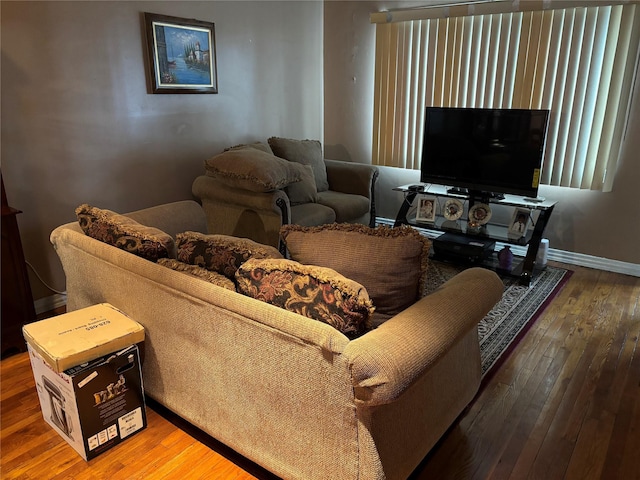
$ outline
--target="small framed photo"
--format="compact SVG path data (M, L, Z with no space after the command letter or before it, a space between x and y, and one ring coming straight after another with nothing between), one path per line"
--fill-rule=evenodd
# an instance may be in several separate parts
M418 199L418 205L416 213L416 222L434 222L436 214L436 198L431 196L420 196Z
M196 93L213 94L218 93L216 58L215 31L214 23L190 19L160 15L145 12L144 16L146 31L149 66L150 87L151 93Z
M524 236L527 230L530 218L531 212L529 209L519 208L515 208L509 227L509 233L515 235L520 236Z

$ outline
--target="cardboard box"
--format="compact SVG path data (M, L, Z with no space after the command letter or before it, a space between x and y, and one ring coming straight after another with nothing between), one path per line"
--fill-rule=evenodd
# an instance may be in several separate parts
M137 345L132 345L120 351L115 352L59 373L54 370L47 360L28 344L29 353L37 390L44 419L87 461L93 458L145 428L147 424L139 350Z
M143 341L145 333L142 326L111 305L104 303L41 321L25 325L22 330L27 343L38 395L44 419L86 460L91 459L146 427L146 414L143 387L140 350L137 344Z
M61 373L67 369L143 341L145 336L144 328L125 314L108 303L103 303L40 321L28 324L23 327L23 334L28 344L43 357L56 372Z

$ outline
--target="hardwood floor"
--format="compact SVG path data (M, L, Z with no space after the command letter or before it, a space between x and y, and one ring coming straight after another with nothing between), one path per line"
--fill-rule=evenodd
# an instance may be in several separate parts
M570 280L467 409L413 474L411 479L607 479L640 479L640 299L640 278L567 265L575 272ZM90 462L85 462L42 419L27 354L19 354L1 361L0 473L2 479L229 479L267 479L273 476L215 441L175 421L182 429L167 420L173 418L155 404L148 407L148 428Z

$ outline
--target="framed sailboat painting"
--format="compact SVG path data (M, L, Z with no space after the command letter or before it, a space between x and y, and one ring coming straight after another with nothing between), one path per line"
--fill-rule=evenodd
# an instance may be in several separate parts
M144 18L148 49L149 71L149 85L151 93L218 93L216 59L215 36L215 28L214 23L197 20L155 14L144 12Z

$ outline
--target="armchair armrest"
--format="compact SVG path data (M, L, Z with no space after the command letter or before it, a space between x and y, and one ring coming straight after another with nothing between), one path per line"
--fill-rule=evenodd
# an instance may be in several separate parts
M286 194L281 190L276 190L268 192L256 192L227 186L223 183L216 180L212 177L203 175L196 178L192 185L192 192L197 198L225 204L240 206L250 210L267 212L282 216L289 224L290 208L290 203ZM283 213L283 208L287 213Z
M356 194L372 199L374 194L374 188L378 173L378 168L372 165L368 164L325 159L328 181L330 190L351 194Z
M291 208L289 198L283 190L276 190L268 192L255 192L243 189L230 187L209 176L203 175L196 178L192 185L192 193L200 199L207 218L207 232L249 238L255 241L278 248L282 248L279 237L279 230L282 225L291 223Z
M389 320L373 331L349 343L345 350L345 355L349 355L350 368L357 401L368 406L390 404L418 379L427 372L466 335L470 332L501 298L504 286L502 282L494 272L481 268L470 268L458 274L440 288Z
M374 228L376 219L375 194L375 186L379 172L378 168L372 165L359 163L325 159L329 189L335 191L343 193L360 195L370 200L369 217L369 226Z

